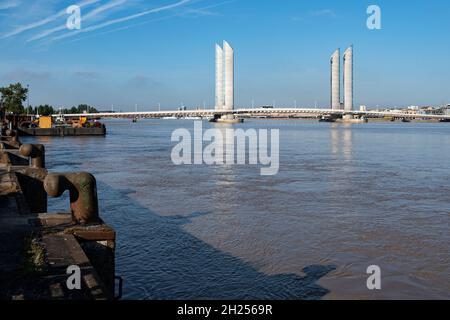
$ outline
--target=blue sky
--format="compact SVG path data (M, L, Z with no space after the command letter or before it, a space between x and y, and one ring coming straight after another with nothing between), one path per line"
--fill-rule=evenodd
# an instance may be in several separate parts
M329 57L338 46L343 50L353 43L355 52L355 104L390 106L421 105L450 103L450 60L450 0L371 0L333 0L133 0L76 0L68 1L0 0L0 86L19 81L30 86L30 101L32 105L48 103L58 107L88 103L101 109L134 110L137 103L140 110L154 110L160 102L163 109L173 109L183 103L189 107L214 105L214 44L226 40L235 48L236 105L240 107L250 106L253 98L255 105L272 104L275 99L276 106L293 106L295 99L298 106L329 106ZM64 28L68 16L64 11L69 5L82 3L82 29L78 31ZM382 11L382 30L370 30L366 27L367 7L372 4L379 5Z

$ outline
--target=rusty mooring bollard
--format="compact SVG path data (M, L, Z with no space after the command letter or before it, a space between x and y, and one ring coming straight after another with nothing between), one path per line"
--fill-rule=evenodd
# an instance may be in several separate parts
M7 140L9 144L16 148L19 148L21 144L17 130L7 129L5 131L6 142Z
M54 197L59 197L67 190L69 190L70 196L70 206L73 220L78 223L84 224L93 223L99 223L100 221L98 209L98 200L97 195L96 180L94 176L88 173L66 173L64 174L48 174L44 181L44 188L49 196Z
M14 137L15 135L15 131L11 129L6 129L5 132L6 136L10 137Z
M20 145L21 144L19 138L18 134L14 134L14 137L13 135L11 140L14 144L18 145L16 144Z
M45 168L45 149L44 145L40 144L25 144L21 146L20 147L19 151L22 156L30 157L31 159L31 166L35 168Z

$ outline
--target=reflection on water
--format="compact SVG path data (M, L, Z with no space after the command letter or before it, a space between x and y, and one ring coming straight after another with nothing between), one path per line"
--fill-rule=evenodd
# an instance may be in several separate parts
M348 128L348 127L344 129L343 134L343 153L346 160L348 161L352 159L352 133L351 128Z
M108 133L106 137L50 138L46 140L48 168L53 171L83 170L94 173L98 181L101 216L118 231L117 273L125 278L125 298L288 298L292 299L377 298L450 298L450 269L448 224L450 197L450 174L447 167L450 154L450 126L446 124L383 123L346 126L342 125L301 121L249 121L234 128L280 128L280 172L274 176L260 176L257 165L175 166L170 161L172 130L181 127L193 130L193 121L169 121L145 120L134 124L129 121L113 120L107 123ZM382 290L377 293L366 289L366 268L373 264L380 265L382 272ZM66 209L68 204L59 199L49 199L52 211ZM204 122L205 129L213 126Z
M338 155L340 148L339 143L339 139L340 135L339 126L335 124L334 123L331 127L330 131L331 137L332 153L336 156Z
M352 160L352 124L340 124L332 123L330 131L331 135L332 154L337 155L342 154L344 159L348 161Z

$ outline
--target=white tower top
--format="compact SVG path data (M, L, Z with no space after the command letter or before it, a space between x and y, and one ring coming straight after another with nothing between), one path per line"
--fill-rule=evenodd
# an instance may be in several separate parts
M216 67L215 80L215 109L218 110L222 110L224 107L224 81L223 58L223 50L217 43L216 46L216 64L215 69Z
M353 46L351 46L344 52L344 111L353 111Z
M330 60L331 66L331 81L330 85L331 95L330 101L331 105L331 109L335 110L339 110L340 108L340 49L337 49L333 54L331 57L331 62Z
M234 49L230 46L228 42L224 41L223 45L225 65L225 110L234 110Z

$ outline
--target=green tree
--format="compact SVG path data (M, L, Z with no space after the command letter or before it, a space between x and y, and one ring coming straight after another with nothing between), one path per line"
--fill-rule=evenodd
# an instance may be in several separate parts
M28 89L23 87L20 82L15 84L11 84L7 87L0 88L0 92L2 96L0 101L2 105L6 112L11 112L19 114L24 112L23 102L26 101L28 93Z
M80 114L85 112L90 113L98 113L97 109L86 104L80 104L78 107L78 112L76 113L80 113Z
M26 109L26 113L29 114L34 114L35 112L34 113L34 108L32 106L28 106Z
M45 105L41 105L37 107L37 113L40 115L44 116L48 116L56 113L53 107L47 104Z
M81 104L77 107L73 106L69 109L68 108L64 108L62 111L63 114L82 114L85 112L94 113L98 113L98 111L97 109L86 104Z
M78 109L74 106L70 109L70 112L68 113L73 114L77 114L78 113Z

